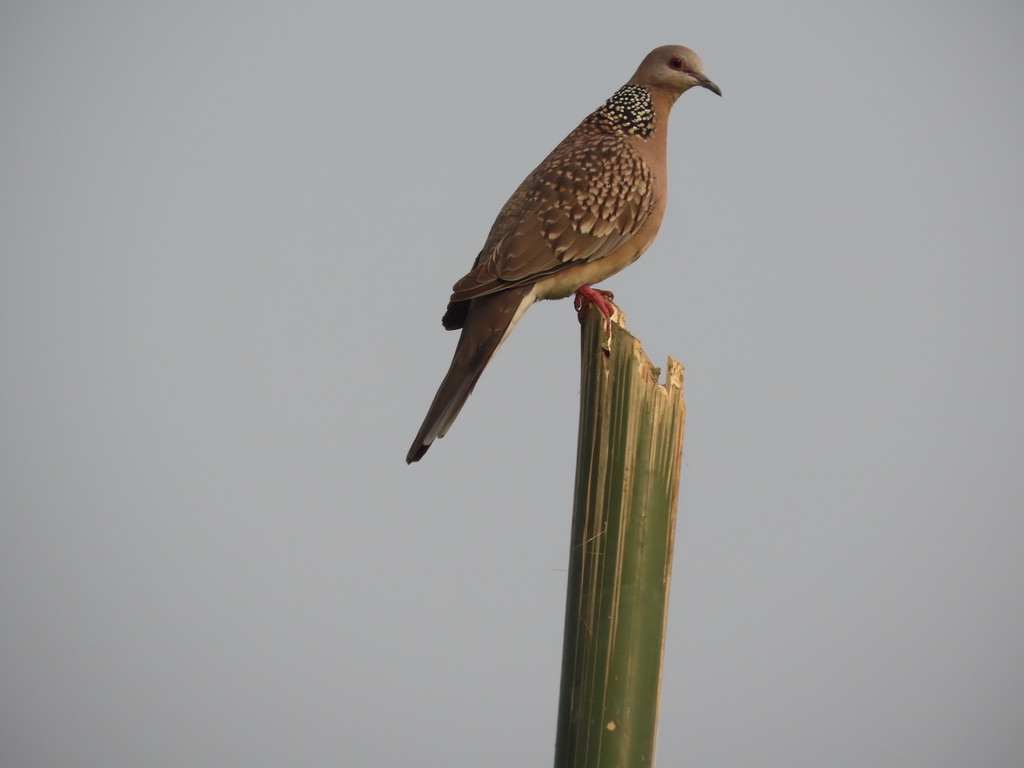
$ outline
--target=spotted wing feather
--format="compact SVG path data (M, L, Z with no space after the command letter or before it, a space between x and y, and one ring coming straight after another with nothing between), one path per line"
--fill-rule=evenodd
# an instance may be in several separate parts
M522 184L499 214L472 270L453 287L452 302L461 302L518 285L533 282L574 263L599 259L617 249L641 228L654 206L654 179L650 168L629 141L622 136L594 131L586 123L570 134ZM583 130L593 134L581 138Z

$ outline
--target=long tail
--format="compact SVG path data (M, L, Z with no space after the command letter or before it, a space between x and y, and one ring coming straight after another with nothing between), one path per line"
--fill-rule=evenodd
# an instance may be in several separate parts
M472 300L462 330L450 367L437 392L420 429L406 457L407 464L418 461L426 452L434 440L444 436L456 418L488 363L519 320L534 300L533 284L510 289Z

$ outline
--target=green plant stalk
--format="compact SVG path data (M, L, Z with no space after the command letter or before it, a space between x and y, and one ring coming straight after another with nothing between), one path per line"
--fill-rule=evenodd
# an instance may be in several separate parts
M610 340L603 316L593 307L586 314L583 327L580 425L555 763L555 768L630 768L653 765L685 414L682 365L669 358L666 385L658 384L659 373L643 352L638 341L614 321Z

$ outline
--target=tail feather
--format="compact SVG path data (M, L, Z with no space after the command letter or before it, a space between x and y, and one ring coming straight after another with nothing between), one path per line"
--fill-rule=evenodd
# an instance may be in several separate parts
M488 363L526 310L534 301L533 286L528 284L475 299L470 302L460 337L450 367L437 392L420 429L406 457L407 464L418 461L427 451L435 438L443 437L455 420Z

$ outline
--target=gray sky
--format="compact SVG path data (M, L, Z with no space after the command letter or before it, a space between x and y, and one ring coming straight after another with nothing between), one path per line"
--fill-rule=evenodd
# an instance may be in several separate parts
M1024 114L1018 2L459 3L339 3L4 3L0 12L0 329L0 762L13 768L137 768L141 766L516 766L549 764L553 753L578 400L578 326L568 301L533 307L494 361L452 431L415 467L402 460L455 346L439 324L451 284L469 268L499 207L527 172L658 45L677 42L697 49L724 99L697 88L675 106L669 140L671 200L660 238L641 261L607 283L655 363L672 354L686 365L688 420L658 755L661 766L1007 766L1024 764L1024 301Z

